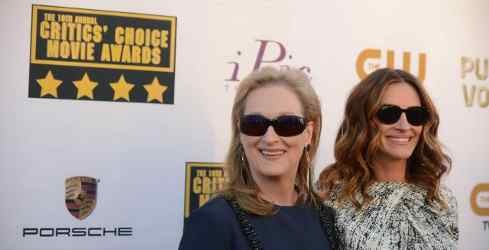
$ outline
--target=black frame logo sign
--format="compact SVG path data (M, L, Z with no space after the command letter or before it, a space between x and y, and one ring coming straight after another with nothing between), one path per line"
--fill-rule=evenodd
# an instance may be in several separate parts
M225 180L223 163L199 162L187 162L186 165L185 191L184 218L185 219L190 215L192 211L202 206L218 191L223 188L224 182Z
M41 5L32 5L31 49L29 87L29 98L40 98L149 103L173 104L174 100L176 37L176 17L85 9L60 7Z

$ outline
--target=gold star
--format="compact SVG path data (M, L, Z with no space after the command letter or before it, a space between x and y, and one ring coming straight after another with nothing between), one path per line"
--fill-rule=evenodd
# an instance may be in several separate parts
M51 71L48 71L48 72L45 78L41 78L36 80L41 87L41 92L40 96L42 97L49 94L54 97L58 97L57 93L57 89L62 82L63 81L54 78Z
M99 83L95 82L90 81L90 79L87 73L85 73L82 79L77 81L75 81L73 82L77 89L77 99L81 98L81 97L85 96L91 99L93 99L93 91L94 89L98 84Z
M161 103L163 103L163 94L167 89L169 87L160 84L160 83L157 77L155 77L151 84L148 84L144 85L144 87L148 93L147 100L147 102L149 102L153 100L156 100L160 102Z
M116 99L122 98L128 101L130 101L129 93L132 89L134 86L134 84L129 84L131 83L126 82L123 75L122 74L118 82L110 83L111 87L113 88L114 92L113 100L118 100Z

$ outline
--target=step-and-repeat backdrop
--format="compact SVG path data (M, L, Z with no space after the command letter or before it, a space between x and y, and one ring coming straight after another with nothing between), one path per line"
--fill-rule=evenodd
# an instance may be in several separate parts
M282 68L294 67L303 70L311 79L322 101L324 121L316 173L333 161L333 141L341 118L345 100L352 86L368 73L380 67L394 67L408 70L423 80L441 114L440 138L453 160L453 170L444 180L454 190L459 204L460 249L488 249L489 243L489 2L485 0L394 1L390 0L366 1L226 1L222 0L194 1L21 1L1 1L0 134L0 249L176 249L181 235L184 220L192 210L204 204L224 181L222 165L230 137L230 115L232 100L239 82L248 72L266 65Z

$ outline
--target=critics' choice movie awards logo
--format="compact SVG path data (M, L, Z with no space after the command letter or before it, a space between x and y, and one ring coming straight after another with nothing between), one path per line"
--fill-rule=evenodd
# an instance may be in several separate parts
M411 73L411 74L415 75L422 81L424 81L426 77L426 63L427 57L425 53L418 53L417 55L414 53L405 51L401 53L390 49L385 50L368 48L360 52L356 61L356 73L360 79L364 79L369 74L377 69L386 67L389 68L399 68ZM413 69L417 63L417 71Z
M136 102L170 104L174 103L175 58L176 38L176 17L105 11L37 5L32 5L31 52L29 86L29 98L50 98L103 101Z
M477 215L483 217L487 219L489 218L489 183L478 183L473 189L470 196L471 206L473 212ZM482 221L484 231L489 231L489 220Z
M224 184L224 171L222 163L187 162L186 165L185 191L184 218L188 217L192 211L204 205L217 191L222 189Z
M461 73L462 87L463 95L466 107L471 107L478 106L482 108L487 108L489 105L489 62L489 58L480 58L468 57L462 56L460 60L461 69Z
M257 39L256 43L258 47L256 51L249 52L252 56L252 60L247 61L250 57L245 54L248 54L240 50L237 51L232 61L226 63L232 66L230 72L225 80L225 87L227 91L232 84L236 88L238 83L244 76L253 71L258 69L263 66L269 65L277 67L281 69L287 69L293 67L303 71L310 77L311 69L309 66L301 65L292 65L294 58L293 54L289 51L283 42L272 40L263 40ZM242 72L244 66L245 72Z
M65 205L69 213L75 218L81 221L87 218L95 209L97 201L97 192L99 180L92 177L84 176L76 176L74 177L70 177L65 180ZM114 226L110 227L88 226L71 227L67 226L53 227L42 225L44 226L32 227L27 227L22 229L22 237L25 238L40 237L44 238L57 237L108 237L133 236L133 227L127 227Z

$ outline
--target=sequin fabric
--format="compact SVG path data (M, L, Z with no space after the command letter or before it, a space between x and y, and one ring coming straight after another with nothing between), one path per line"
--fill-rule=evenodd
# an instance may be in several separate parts
M450 189L444 186L440 188L441 197L446 201L448 208L443 209L438 204L430 205L426 200L426 191L421 187L413 184L394 182L378 182L370 186L367 192L374 199L363 209L357 210L350 201L340 201L336 199L339 189L332 193L325 204L332 207L336 210L336 225L341 243L340 249L424 249L457 249L458 233L457 202Z

